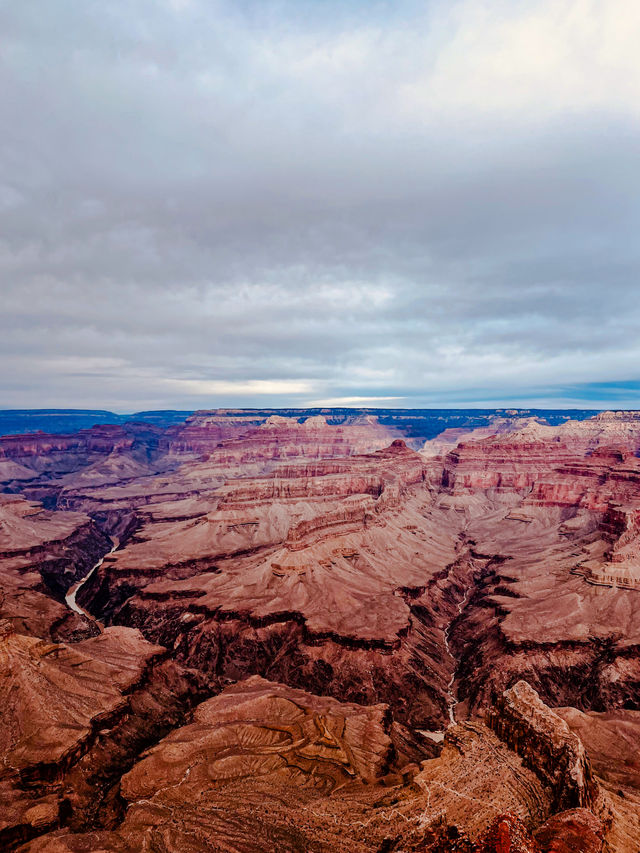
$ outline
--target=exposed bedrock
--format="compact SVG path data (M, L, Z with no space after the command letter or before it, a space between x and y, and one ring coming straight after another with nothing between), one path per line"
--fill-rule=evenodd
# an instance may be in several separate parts
M82 578L111 547L110 540L91 519L80 513L63 513L46 510L39 504L18 497L0 494L0 617L8 619L19 632L52 639L80 639L96 632L86 620L70 611L64 602L65 592L78 580Z
M0 436L0 481L26 482L38 478L63 477L71 473L85 471L81 476L91 479L96 467L111 457L110 467L116 472L119 466L125 475L134 472L134 476L145 470L145 466L157 455L158 443L163 429L147 424L129 423L121 426L111 425L97 426L68 435L39 433L10 436Z
M533 643L514 645L506 642L497 620L481 631L470 622L460 623L454 639L459 650L458 683L459 696L469 713L479 713L495 701L501 691L511 686L521 678L527 679L551 706L571 705L584 710L604 710L608 708L640 708L640 648L619 647L615 640L578 643ZM468 618L477 618L477 612ZM472 612L477 603L469 608Z
M206 673L233 680L255 673L341 698L363 702L390 701L401 719L439 728L450 704L448 688L456 664L451 655L442 653L445 633L480 568L466 553L461 519L451 516L448 530L439 515L431 527L425 524L432 500L421 457L398 440L380 452L352 457L349 465L318 462L312 475L308 464L276 466L268 477L234 480L219 489L207 512L199 505L180 517L177 503L160 504L141 513L142 523L124 547L108 557L81 590L77 600L104 621L137 626L152 640L170 646L177 659Z
M510 560L497 558L488 562L484 575L473 589L462 619L455 620L451 635L451 644L458 659L458 695L468 713L478 714L495 702L501 693L522 678L528 681L550 706L570 705L580 709L602 711L608 708L640 708L640 638L635 627L627 633L604 620L596 627L585 622L585 604L575 595L573 579L566 584L571 588L564 595L557 589L545 593L543 605L523 596L523 587L514 581L519 572ZM634 592L622 593L632 599L620 602L620 593L610 592L594 596L598 606L610 617L612 604L623 605L622 613L635 624ZM551 628L552 618L558 627Z
M122 547L133 536L140 523L138 515L134 511L120 510L107 510L100 512L95 512L91 514L91 518L97 526L113 540L114 538Z
M56 598L63 598L68 589L76 582L82 579L101 557L111 549L111 540L94 523L87 523L65 541L61 549L48 548L42 553L43 559L37 562L39 571L45 583Z
M501 696L487 714L486 719L488 725L506 743L523 758L525 764L548 784L553 794L552 808L555 812L573 808L595 808L598 800L599 792L584 747L562 718L552 712L542 701L534 689L526 681L520 681Z
M419 728L441 729L448 718L448 686L457 664L451 655L442 654L444 631L458 615L458 607L480 566L464 558L445 570L422 588L397 590L407 610L407 628L390 638L361 636L311 628L302 613L293 611L262 616L228 611L211 612L196 600L175 601L172 597L166 601L142 594L130 598L117 615L117 621L140 628L148 640L172 647L174 658L210 677L234 682L254 673L289 685L343 700L365 704L384 702L389 704L398 720Z
M496 818L483 835L476 846L470 845L468 849L474 853L598 853L602 851L605 832L602 822L591 812L586 809L573 809L551 817L532 834L524 823L513 815L507 813ZM447 848L447 852L466 849L460 846Z
M189 709L212 689L210 685L205 688L197 676L167 658L166 649L147 643L137 630L111 627L97 637L70 645L50 643L15 633L8 622L0 622L0 698L3 708L0 750L2 765L0 785L3 807L0 823L0 845L3 850L60 825L86 829L113 825L121 820L124 804L119 795L119 780L142 750L182 723Z
M529 505L579 507L606 513L611 501L637 500L640 483L640 462L635 454L640 446L640 428L637 419L628 423L593 419L579 424L569 423L556 428L533 423L521 429L492 436L476 441L466 439L445 456L442 474L442 487L453 494L470 494L492 490L505 494L519 494Z
M398 434L395 430L382 426L374 416L351 417L346 423L328 429L327 419L320 415L298 419L274 414L268 417L258 415L253 419L243 415L239 417L232 414L200 412L189 417L184 424L169 428L161 442L161 448L170 454L190 453L200 455L217 451L236 462L252 461L258 456L283 459L301 457L306 459L343 456L370 451L387 446ZM278 442L269 441L273 436Z
M10 564L22 562L36 567L53 595L57 598L63 598L68 588L85 574L88 569L109 547L109 538L86 516L79 513L56 513L43 509L41 505L18 497L0 494L0 560Z
M7 844L25 840L32 851L155 850L198 853L202 850L361 853L392 851L465 851L469 853L597 853L636 853L640 848L638 769L617 743L636 744L640 696L640 457L640 420L609 416L553 428L535 421L442 441L445 456L417 454L371 420L329 426L323 419L234 421L237 416L202 413L161 440L129 435L123 445L61 448L54 442L37 464L26 451L3 462L10 489L47 496L48 508L14 496L0 496L0 529L2 612L22 639L9 641L7 688L14 732L27 731L27 743L49 755L2 781L10 803ZM64 591L96 565L75 600L108 627L104 631L64 605ZM592 767L574 733L596 751ZM601 810L595 778L612 806ZM8 768L18 747L7 746ZM37 728L28 729L26 707Z
M369 701L391 695L404 719L419 720L412 708L423 704L421 724L436 725L452 699L445 689L453 674L460 714L481 712L506 688L525 676L550 704L599 709L614 706L638 707L640 680L640 622L627 592L602 593L584 582L589 562L606 561L630 527L627 514L612 509L611 496L624 482L628 501L638 492L638 480L630 474L628 452L611 452L597 442L611 438L607 421L578 439L566 429L562 443L553 438L559 431L537 425L463 446L455 452L466 461L470 482L439 491L433 460L425 463L399 442L379 453L345 459L279 463L265 476L229 480L207 498L173 500L139 509L139 525L127 548L108 558L81 592L81 603L105 619L140 626L150 638L176 647L176 654L208 671L213 660L225 677L238 678L244 668L302 686ZM475 542L474 582L451 578L434 585L434 578L458 559L464 538ZM269 446L273 429L255 430ZM464 615L456 612L464 597Z
M393 718L386 706L342 703L254 676L199 704L189 722L173 731L145 753L122 777L118 794L128 807L111 825L92 832L71 827L44 835L22 848L30 853L61 853L92 850L115 851L160 850L170 853L195 853L206 850L230 853L303 853L361 853L407 851L418 853L541 853L570 850L574 853L600 853L606 828L599 817L586 807L555 812L556 799L564 803L563 784L575 790L574 765L569 759L551 780L521 756L544 758L556 750L562 763L565 753L559 740L564 724L529 691L520 691L518 716L504 706L495 710L499 721L494 732L481 723L464 723L448 729L441 755L415 761L415 747L408 753L395 745ZM579 749L568 736L563 747ZM535 726L521 724L534 713Z

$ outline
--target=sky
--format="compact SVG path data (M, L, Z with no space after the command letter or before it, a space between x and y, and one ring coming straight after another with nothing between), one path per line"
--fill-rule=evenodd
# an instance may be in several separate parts
M640 408L640 4L635 0L370 0L50 0L46 3L0 0L0 407L96 407L125 412L153 408L195 409L225 406L542 407Z

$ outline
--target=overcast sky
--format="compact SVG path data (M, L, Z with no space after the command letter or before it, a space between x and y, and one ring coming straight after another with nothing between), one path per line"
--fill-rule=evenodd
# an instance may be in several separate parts
M500 405L640 407L640 3L636 0L447 0L427 2L216 0L0 0L0 407L200 408L222 406L349 405L413 406Z

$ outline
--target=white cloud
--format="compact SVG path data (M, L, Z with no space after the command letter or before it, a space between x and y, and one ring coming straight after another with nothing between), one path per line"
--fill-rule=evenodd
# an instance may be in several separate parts
M318 407L362 407L366 408L373 407L384 407L389 403L406 399L399 396L379 396L375 397L359 396L345 396L343 397L333 397L325 399L308 401L306 405L313 408Z
M307 381L282 380L241 380L235 381L213 380L175 379L166 379L162 381L171 388L173 392L180 396L214 396L218 395L233 396L248 396L253 395L262 396L295 395L313 392L313 384Z
M435 111L449 114L470 111L472 115L508 117L514 113L528 124L560 113L580 114L586 110L617 111L640 118L640 56L637 49L640 30L640 5L634 0L620 0L614 3L591 0L544 0L540 2L524 2L469 0L452 4L449 25L452 34L418 72L415 78L400 85L401 101L406 115L420 115L428 122Z
M83 4L60 0L53 9L15 2L0 4L2 83L0 87L0 347L3 405L190 406L341 401L344 405L382 401L498 399L518 388L544 399L563 393L563 384L637 379L640 176L637 167L640 90L640 6L633 0L471 0L392 4L176 2Z

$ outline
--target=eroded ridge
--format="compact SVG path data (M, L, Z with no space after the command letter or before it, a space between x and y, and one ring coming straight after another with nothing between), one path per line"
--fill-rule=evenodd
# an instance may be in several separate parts
M5 743L6 847L56 851L138 850L143 841L167 850L505 850L637 851L640 778L615 743L635 744L640 710L640 621L635 584L639 552L640 418L612 413L555 427L534 418L501 417L477 431L457 429L431 441L422 453L373 418L289 417L203 412L172 428L95 428L73 436L0 438L0 575L7 699L14 741Z
M198 705L192 721L161 740L122 778L121 795L129 805L118 827L89 833L58 832L30 842L25 851L71 851L87 849L133 851L147 845L170 852L212 849L222 851L281 850L356 851L388 849L437 851L464 850L468 853L503 853L504 849L533 853L562 849L566 842L575 853L601 851L611 813L593 778L590 805L558 811L558 800L570 800L574 789L573 767L566 762L550 790L547 778L530 768L522 756L545 758L557 745L558 731L567 739L562 721L522 685L495 710L500 735L479 722L454 725L447 731L441 755L416 764L386 706L364 707L315 696L255 676ZM522 716L536 719L531 733L506 708L516 700ZM586 755L581 756L585 770L591 770Z

